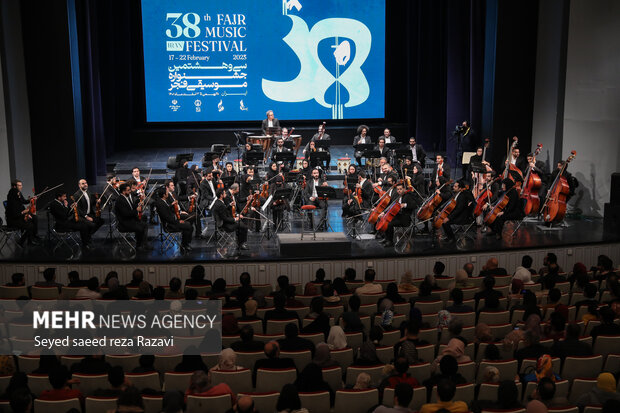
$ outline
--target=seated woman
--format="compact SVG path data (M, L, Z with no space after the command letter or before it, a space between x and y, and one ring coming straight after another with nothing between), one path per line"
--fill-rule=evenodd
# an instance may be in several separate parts
M524 384L528 382L537 382L544 378L550 378L553 382L561 380L560 376L553 372L552 358L549 354L545 354L538 358L535 370L531 372L524 374L523 379Z

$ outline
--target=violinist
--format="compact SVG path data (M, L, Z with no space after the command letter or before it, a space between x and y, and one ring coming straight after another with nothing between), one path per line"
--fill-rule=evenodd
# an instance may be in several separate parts
M451 242L455 240L455 237L451 225L467 225L471 223L473 219L473 209L475 205L475 200L471 191L463 180L455 181L453 185L454 200L456 201L456 205L442 225L444 236L440 239Z
M81 221L76 222L74 218L74 214L67 200L66 191L58 190L55 194L55 200L51 202L49 206L51 215L54 217L54 227L56 231L61 233L78 231L80 234L81 242L81 246L84 251L87 251L91 249L91 234L88 226L85 222Z
M312 172L313 168L310 167L310 165L309 160L303 158L302 163L302 167L300 170L300 175L306 176L306 180L310 180Z
M247 243L246 245L248 229L242 222L243 215L240 215L233 218L231 210L227 208L225 198L227 198L229 192L218 188L217 193L217 199L213 205L212 212L214 218L218 229L227 232L237 232L237 242L239 250L248 250Z
M249 166L246 171L246 174L242 176L241 181L239 199L240 202L245 203L246 199L253 193L258 190L258 186L260 183L260 179L255 174L255 169L253 166Z
M199 206L201 210L205 211L209 210L213 202L216 198L216 185L213 181L213 175L210 169L206 169L203 173L201 182L200 183L199 194L200 192Z
M415 210L415 202L413 194L407 190L404 183L401 181L396 184L396 191L397 193L396 198L392 197L396 202L400 203L401 209L388 225L385 234L385 238L380 241L385 247L390 247L394 246L393 240L395 227L409 226L411 223L411 219L412 215ZM386 214L382 212L379 216L381 218Z
M411 152L411 156L412 162L419 162L424 168L425 164L426 152L421 144L417 144L416 137L410 137L409 144L406 148Z
M147 249L145 243L147 235L148 227L147 223L139 219L137 207L140 200L135 198L132 194L130 185L126 183L120 185L119 189L120 195L114 206L114 210L118 225L118 230L121 232L134 232L136 239L136 249L139 250Z
M375 193L373 186L370 180L366 178L366 174L362 169L358 173L358 182L356 185L356 190L361 190L361 197L360 201L361 205L361 209L367 210L372 208L372 205Z
M223 170L222 176L227 178L230 177L237 177L237 172L234 170L232 162L226 162L224 172Z
M385 142L386 144L391 143L396 143L397 141L395 137L391 135L390 129L386 128L385 128L383 133L383 137L385 140Z
M74 199L77 205L79 221L85 221L89 227L91 234L95 233L104 223L104 220L100 217L96 217L96 205L97 201L93 195L88 191L88 183L84 178L78 181L79 190L73 195Z
M192 225L188 222L186 222L180 214L181 218L177 217L174 207L174 203L179 201L171 201L171 192L167 184L164 188L160 188L156 194L157 200L155 201L156 209L162 224L167 232L182 232L181 253L186 254L192 250L190 244L193 231Z
M167 201L170 207L174 210L175 206L175 202L178 207L179 212L181 219L186 220L190 219L189 215L183 207L181 202L190 204L191 200L197 198L197 195L193 193L189 195L180 195L178 192L178 188L171 179L165 183L165 189L168 194ZM200 220L195 218L194 222L196 226L196 230L198 231L197 237L200 235ZM193 215L197 217L197 213Z
M501 212L499 212L494 222L490 225L492 230L486 233L487 236L495 235L496 239L501 239L504 223L509 220L518 220L523 219L524 215L523 206L519 198L519 193L515 187L515 182L508 178L502 181L501 188L501 192L499 195L498 199L502 200L502 196L508 196L508 202Z
M198 165L192 165L190 168L190 172L187 179L187 183L188 191L192 193L194 189L199 189L200 182L201 180L200 175L200 171L197 166Z
M239 192L239 184L235 183L230 186L231 187L227 190L227 194L224 200L225 204L226 204L227 208L230 207L231 203L235 202L235 205L239 206L238 212L241 212L242 208L246 205L240 205L240 201L238 200Z
M140 173L140 169L136 167L135 166L132 170L132 178L136 183L138 186L138 195L145 194L146 192L146 188L148 184L148 180L146 179L141 177Z
M108 202L108 199L112 199L109 201L114 201L118 196L118 188L120 185L118 178L113 174L108 174L106 177L106 184L103 191L105 195L102 195L102 205Z
M30 245L40 245L40 240L37 235L38 231L38 220L36 215L29 215L29 206L30 200L25 199L22 193L23 183L16 179L12 184L7 196L7 205L6 210L7 226L13 228L18 228L24 232L18 243L22 248L27 240Z
M255 165L256 165L257 161L256 159L249 159L248 154L250 153L254 153L256 152L250 142L245 143L245 150L242 156L242 163L244 166Z
M269 166L269 170L266 173L264 180L268 182L269 183L271 183L274 178L279 175L280 175L282 167L285 166L281 163L279 164L277 163L272 161Z
M319 199L316 188L320 186L328 186L327 181L320 179L320 170L316 168L312 170L311 179L307 181L306 187L304 191L305 204L314 205L321 210L321 221L323 221L327 214L327 204L326 200Z
M437 187L433 185L439 177L443 177L449 180L451 175L450 172L450 166L446 161L445 163L445 158L441 155L436 155L436 162L433 168L432 176L431 189L435 189Z
M373 142L368 134L369 130L368 126L364 125L360 125L357 130L357 134L354 138L353 142L353 146L360 144L370 144ZM354 154L358 164L361 166L361 159L363 152L356 150Z

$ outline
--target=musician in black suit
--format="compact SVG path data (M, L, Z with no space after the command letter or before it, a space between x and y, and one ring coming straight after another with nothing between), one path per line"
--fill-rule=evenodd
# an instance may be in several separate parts
M231 210L227 208L224 199L228 196L228 191L218 189L216 193L217 195L217 199L212 208L212 213L218 229L227 232L237 232L237 238L238 248L241 250L248 250L247 243L246 245L248 228L241 220L244 218L240 215L237 217L233 217ZM240 211L236 210L238 214Z
M22 247L27 240L30 245L39 245L40 243L37 235L38 229L38 223L37 216L27 214L29 207L24 205L29 204L29 200L25 199L22 194L23 185L21 181L17 180L12 182L11 188L7 195L7 204L6 211L7 225L13 228L17 228L25 232L17 243ZM28 219L24 218L28 215Z
M170 204L170 194L166 187L165 187L158 190L156 205L157 212L162 223L167 232L182 232L182 237L181 250L182 254L186 254L192 249L190 245L193 229L191 223L177 217L174 208L175 202L178 206L178 201L172 201Z
M390 149L386 146L386 140L383 136L378 139L378 142L374 149L375 151L379 151L380 155L380 158L386 158L388 161L390 158L392 153Z
M131 194L131 189L128 183L120 185L119 189L120 195L115 203L114 210L118 225L119 232L134 232L136 239L136 249L143 249L147 235L148 227L147 223L139 219L137 207L140 200L139 198L134 198ZM143 205L143 211L145 206Z
M406 190L404 183L399 182L396 187L397 195L391 199L401 204L401 209L388 225L384 239L380 241L384 246L389 247L393 246L394 227L407 226L411 225L411 217L415 209L415 201L413 196L410 192ZM385 211L379 215L379 220L385 215Z
M87 224L92 235L94 233L104 224L104 220L100 217L96 217L96 207L97 201L93 195L88 190L88 183L84 178L78 181L79 190L73 195L74 200L77 204L79 219Z
M314 205L321 210L321 221L323 221L326 216L327 212L327 201L319 199L317 193L316 188L320 186L327 186L327 182L320 178L320 171L316 168L312 170L311 179L307 180L306 187L304 190L304 194L305 204L310 205Z
M453 189L456 205L442 226L445 238L443 240L452 241L455 239L454 233L452 230L451 225L466 225L471 223L473 219L473 209L475 206L475 200L472 193L462 179L453 183Z
M277 118L276 119L272 110L268 110L266 113L267 118L262 121L262 129L263 135L267 135L268 130L266 129L271 128L279 128L280 126L279 122Z
M356 189L361 189L361 194L362 196L360 201L361 205L361 209L367 210L372 208L373 200L375 193L372 183L367 177L365 171L361 170L358 173L358 184L356 185Z
M384 130L383 138L385 138L385 143L395 143L397 142L395 137L391 135L390 129L386 128Z
M410 137L409 141L409 145L407 145L407 149L411 152L412 162L419 162L424 168L425 164L426 154L422 145L417 143L415 137Z
M518 180L523 181L523 176L526 171L528 166L527 161L524 157L520 156L520 149L516 147L512 149L512 150L508 160L505 157L503 160L503 168L506 168L508 166L508 162L514 165L518 168L521 173L520 176L518 172L510 170L510 172L513 177ZM503 169L502 172L503 174L505 169Z
M210 210L210 207L216 197L217 182L216 184L213 179L213 175L210 169L206 169L208 170L203 171L203 175L202 179L200 183L200 195L199 206L201 210L206 211Z
M431 177L431 189L435 189L436 187L434 184L439 177L445 177L448 181L450 178L450 165L447 163L442 155L436 155L436 163L433 168L433 171Z
M508 202L502 211L497 214L497 217L494 222L490 225L492 230L486 233L487 236L495 235L498 240L501 239L502 230L505 222L509 220L518 220L523 219L524 215L523 204L519 197L519 191L516 189L514 181L509 178L502 180L502 188L503 194L500 194L498 199L501 200L502 196L508 196Z
M357 130L357 134L354 138L353 142L353 146L360 144L371 144L372 140L370 136L368 136L369 127L365 125L360 125ZM361 151L355 151L354 155L357 161L358 165L361 165L361 158L363 154Z
M54 227L57 232L61 233L78 231L80 234L82 248L86 250L90 249L91 234L88 225L83 221L75 221L74 211L70 206L67 200L66 191L58 190L55 194L55 200L49 204L50 212L54 218L55 223Z

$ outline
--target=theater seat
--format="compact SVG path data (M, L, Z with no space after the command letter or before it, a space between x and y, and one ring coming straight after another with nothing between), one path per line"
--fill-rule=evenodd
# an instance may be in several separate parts
M238 395L239 398L243 395L247 395L251 396L254 403L255 409L259 412L275 412L276 410L277 401L279 397L279 392L275 392L252 393L243 393Z
M414 411L418 411L422 405L426 403L426 398L427 394L426 387L422 386L414 387L413 395L412 399L409 405L409 408ZM383 396L383 402L382 404L389 407L393 407L394 403L394 395L395 391L394 388L387 387L384 391Z
M306 408L310 413L318 413L329 412L330 408L330 394L327 390L322 392L299 392L299 396L301 401L302 408Z
M187 412L205 412L224 413L232 407L232 402L231 397L228 393L224 395L207 397L195 396L191 395L187 396Z
M578 377L581 378L596 378L601 371L603 364L603 358L600 354L595 356L575 357L566 357L562 371L560 375L563 379L572 380Z
M34 401L34 413L45 413L66 412L72 409L76 409L81 412L81 407L79 399L75 398L73 399L64 400L58 401L51 401L36 399Z
M117 397L96 397L92 396L85 399L85 411L89 413L105 413L115 410L117 406Z
M285 384L296 382L297 374L296 369L259 369L257 370L256 387L256 391L261 392L280 391Z
M334 413L366 413L370 406L378 404L378 389L368 389L366 390L340 390L336 392L335 400Z

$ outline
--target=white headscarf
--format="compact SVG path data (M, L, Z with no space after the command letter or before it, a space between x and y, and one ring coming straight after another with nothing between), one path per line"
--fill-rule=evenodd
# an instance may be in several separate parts
M343 349L347 347L347 342L346 335L343 329L339 326L332 326L329 333L327 341L328 346L333 350L338 350Z

